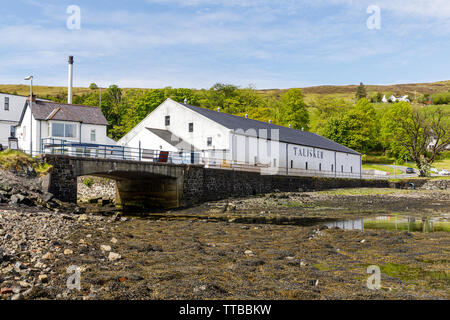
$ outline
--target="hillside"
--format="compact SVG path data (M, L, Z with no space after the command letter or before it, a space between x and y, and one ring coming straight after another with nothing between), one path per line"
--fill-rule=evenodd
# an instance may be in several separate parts
M415 93L418 97L424 94L433 94L450 90L450 80L430 83L405 84L385 85L366 85L367 91L369 95L379 92L386 94L402 95L407 94L413 98ZM356 91L357 85L344 85L340 86L326 85L321 86L317 86L301 88L305 96L306 102L313 100L319 96L324 95L329 95L348 100L353 99ZM44 97L48 95L53 96L67 94L67 88L55 86L34 86L33 89L35 94L39 96ZM11 93L16 93L20 95L29 95L29 86L25 85L0 85L0 92ZM288 89L265 89L263 90L255 90L261 95L266 96L279 97ZM76 87L74 90L74 95L81 95L91 92L90 88ZM125 88L126 91L133 88Z

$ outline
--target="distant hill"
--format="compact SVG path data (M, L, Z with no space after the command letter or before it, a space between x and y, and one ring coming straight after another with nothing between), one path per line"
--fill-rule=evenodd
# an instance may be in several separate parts
M439 92L446 92L450 90L450 80L430 83L405 84L385 85L366 85L368 94L372 95L378 92L385 94L403 95L407 94L412 98L416 92L418 97L424 94L433 94ZM309 101L317 97L324 95L330 95L345 99L353 99L356 91L357 85L342 85L338 86L330 85L325 85L321 86L317 86L301 88L305 96L305 100ZM48 96L67 95L67 88L55 86L34 86L33 89L35 94L42 97ZM0 92L11 93L15 93L21 95L29 95L29 86L25 85L0 85ZM280 97L288 89L267 89L263 90L256 90L260 94L266 96ZM75 95L81 95L92 92L89 88L77 87L73 89ZM125 88L126 91L132 88Z

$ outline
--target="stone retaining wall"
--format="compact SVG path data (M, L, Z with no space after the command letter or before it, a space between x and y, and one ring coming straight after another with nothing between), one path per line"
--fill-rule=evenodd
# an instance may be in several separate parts
M240 197L279 191L284 192L293 192L313 190L322 190L338 188L354 188L363 187L388 188L393 186L386 180L370 180L308 177L297 177L261 175L259 173L249 172L192 167L187 169L185 173L183 187L183 192L181 200L182 205L187 206L207 201L211 201L223 199L230 197Z

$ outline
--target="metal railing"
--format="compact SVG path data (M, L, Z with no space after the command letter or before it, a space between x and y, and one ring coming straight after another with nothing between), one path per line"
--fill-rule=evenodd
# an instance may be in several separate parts
M201 165L208 168L239 171L256 172L265 175L281 175L298 176L321 177L351 178L356 179L386 179L390 176L363 173L343 172L339 172L322 170L275 167L269 164L259 163L251 163L233 160L228 150L177 151L166 151L127 147L125 146L84 143L53 138L45 138L41 140L40 154L59 154L80 157L119 160L144 161L151 162L177 164L192 164Z

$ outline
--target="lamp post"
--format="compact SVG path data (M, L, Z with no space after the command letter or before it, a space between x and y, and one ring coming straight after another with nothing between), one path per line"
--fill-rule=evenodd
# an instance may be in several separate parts
M30 81L30 121L30 134L29 132L30 138L30 151L31 157L33 154L32 135L32 125L33 117L32 113L33 93L32 86L33 88L33 76L28 76L23 80Z

